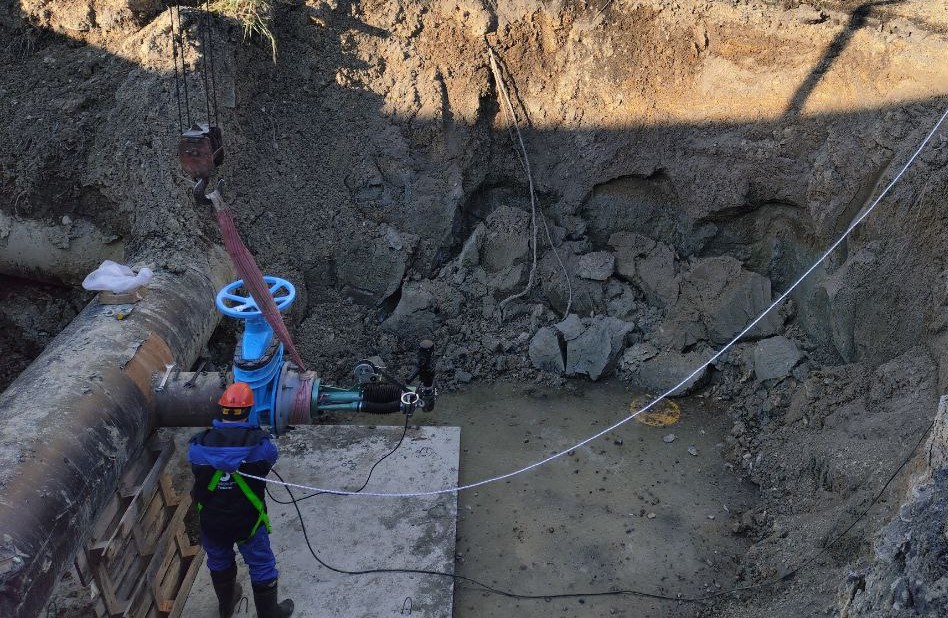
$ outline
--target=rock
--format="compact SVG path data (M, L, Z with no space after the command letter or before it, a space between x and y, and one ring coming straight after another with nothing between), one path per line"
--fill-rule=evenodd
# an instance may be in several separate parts
M570 311L586 315L600 312L603 305L603 282L582 278L577 275L579 268L579 255L588 251L588 242L565 242L556 247L556 253L552 250L546 250L540 259L538 269L538 281L549 305L557 312L565 312L572 290L572 302ZM560 264L561 260L569 274L567 279Z
M364 242L339 243L333 260L338 284L343 288L345 294L361 304L374 305L389 297L397 291L405 276L407 262L417 245L418 237L411 234L401 233L388 225L381 225L374 231L374 235Z
M794 342L782 336L777 336L757 342L753 352L754 373L758 381L773 379L781 380L790 375L793 369L803 358L803 354Z
M707 340L720 345L728 342L772 303L770 279L744 269L739 261L728 256L695 260L689 270L679 276L680 292L677 303L670 308L659 329L658 339L662 346L683 350L699 341ZM776 334L782 325L779 315L774 311L764 317L748 335L762 337Z
M636 297L636 293L627 285L623 284L619 293L613 297L607 300L607 313L612 317L627 321L641 310L641 306Z
M435 296L421 286L422 284L410 282L403 286L401 297L394 311L382 324L382 328L399 336L404 339L415 339L422 336L432 336L434 331L440 324L440 319L432 310L435 306Z
M656 514L653 512L651 512L647 514L647 518L649 519L653 519L656 518Z
M481 243L480 256L480 263L488 273L495 273L506 270L515 264L526 259L529 253L529 234L530 216L528 212L515 208L501 206L489 215L485 221L485 229Z
M469 268L480 264L480 252L483 242L483 238L486 232L486 228L484 224L480 222L474 230L471 235L465 242L458 257L458 261L461 266Z
M611 372L624 346L626 334L632 329L632 325L610 317L598 316L589 320L584 331L573 339L567 339L566 348L566 363L565 374L570 375L586 375L594 381Z
M663 442L667 443L668 444L673 443L677 438L676 434L670 433L672 434L668 434L663 437Z
M594 381L611 372L624 346L626 334L633 328L631 324L610 317L598 316L584 320L571 313L564 320L552 327L546 327L539 329L530 342L529 355L535 367L549 371L558 371L568 376L577 375L585 375Z
M585 329L579 316L575 314L569 314L560 322L555 325L555 327L562 335L565 341L569 341L578 337Z
M645 390L663 392L675 386L691 373L706 360L705 356L696 352L682 354L673 350L660 351L645 342L631 346L624 354L619 364L621 370L634 385ZM707 373L706 367L692 377L681 387L672 394L678 396L686 394L701 384Z
M659 350L648 343L644 342L639 342L627 349L623 355L622 363L637 364L654 357L659 354Z
M622 438L617 438L614 440L614 444L620 446L624 444L624 442Z
M562 373L565 369L565 352L561 347L560 338L555 330L549 326L539 329L530 341L528 354L534 366L540 370Z
M687 451L690 455L694 456L698 456L698 451L696 447L694 446L688 446Z
M651 303L661 306L671 305L676 302L680 287L676 279L674 250L669 246L642 235L630 232L616 232L609 239L609 244L615 248L615 268L618 275L626 279L640 288Z
M489 294L493 295L497 292L512 292L519 288L525 280L526 266L523 262L509 267L490 276L488 283L488 290Z
M613 274L615 266L615 258L611 253L599 251L579 256L578 261L579 264L578 275L583 278L592 280L605 281Z
M455 373L455 380L460 383L469 383L473 379L473 375L469 372L465 370L460 370Z

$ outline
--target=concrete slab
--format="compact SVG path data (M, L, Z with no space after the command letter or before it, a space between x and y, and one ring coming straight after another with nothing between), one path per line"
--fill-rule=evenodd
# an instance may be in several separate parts
M311 544L321 559L334 567L350 570L400 567L454 572L457 507L456 493L434 497L399 499L321 495L299 502ZM281 597L295 600L298 618L377 618L409 614L429 618L447 618L452 615L453 581L446 577L400 574L345 575L332 572L316 563L307 547L295 508L267 500L273 528L272 543L280 573ZM364 482L372 465L396 445L402 427L316 426L300 428L277 440L281 456L276 468L287 482L335 488L356 489ZM401 447L377 467L365 491L398 491L425 490L455 485L458 478L460 427L422 427L410 428ZM203 568L193 587L183 614L191 618L217 618L216 601L207 568ZM236 616L255 616L247 569L238 556L239 579L250 602L248 609L241 608ZM289 500L284 488L271 485L273 498ZM306 493L293 489L294 497L301 498Z

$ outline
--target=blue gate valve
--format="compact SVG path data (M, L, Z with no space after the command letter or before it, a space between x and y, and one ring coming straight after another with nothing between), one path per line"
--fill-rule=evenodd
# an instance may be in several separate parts
M222 288L216 296L216 305L222 314L228 317L244 321L244 331L239 349L234 362L234 380L248 383L254 391L255 403L248 420L255 425L261 422L272 424L278 386L277 382L284 364L282 343L276 341L273 330L266 321L256 302L244 289L243 280L237 280ZM265 276L264 280L277 307L281 312L290 307L296 296L295 286L287 280L272 276Z

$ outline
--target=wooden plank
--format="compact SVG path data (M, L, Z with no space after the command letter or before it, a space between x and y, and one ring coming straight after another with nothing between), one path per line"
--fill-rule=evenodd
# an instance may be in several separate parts
M108 614L103 597L100 593L96 598L93 604L93 611L96 617L97 618L108 618Z
M155 551L155 544L168 522L174 511L173 507L168 507L161 492L156 492L145 514L135 526L133 532L139 552L147 556Z
M101 564L93 568L96 575L96 580L107 612L111 615L121 615L127 608L127 603L121 601L118 597L110 575Z
M156 602L160 602L159 591L161 577L160 574L164 573L175 556L177 548L176 537L179 530L183 525L183 519L187 512L187 505L180 504L156 545L156 550L144 574L144 579L150 583L150 594Z
M124 511L125 504L119 498L118 494L114 494L103 510L99 515L92 529L88 542L88 544L93 544L103 538L119 518L119 514Z
M176 506L178 502L180 502L182 498L181 494L174 488L170 474L166 473L162 475L160 482L162 493L166 503L171 506Z
M122 618L138 618L140 615L140 610L144 604L150 602L150 597L147 593L147 588L144 578L138 578L129 596L129 602L126 611L122 614Z
M88 587L94 582L92 569L85 551L78 551L75 557L74 564L77 575L82 586Z
M182 571L183 559L180 553L176 551L173 554L173 558L166 571L158 584L156 596L156 604L160 611L164 613L168 612L174 604L175 596L179 588L179 584L182 578Z
M158 458L155 453L149 450L145 450L140 456L131 461L120 479L118 487L118 493L121 497L130 498L137 492L142 482L147 476L149 472L153 467Z
M127 606L130 606L131 602L136 596L142 584L142 579L147 566L147 561L140 555L131 550L132 558L127 569L120 574L121 580L117 587L116 592L120 601L125 600Z
M191 545L189 537L183 529L177 536L179 552L183 557L192 557L196 555L201 548L200 544Z
M157 487L161 473L170 459L172 450L167 448L162 451L135 494L132 498L125 513L120 520L118 525L108 539L92 546L90 550L97 559L109 559L115 555L121 545L122 540L131 534L134 525L138 520L141 512L150 500Z
M96 618L162 618L159 600L167 598L172 608L178 600L173 596L179 589L185 567L194 561L183 553L197 551L188 544L184 528L184 519L192 502L188 494L180 495L174 490L170 476L165 469L174 451L174 441L162 443L153 438L146 449L123 473L121 486L94 524L92 540L74 561L83 585L95 584L100 591L94 611Z
M190 591L196 577L204 560L204 553L203 548L200 548L196 556L192 558L176 595L174 603L168 612L167 618L180 618L185 606Z

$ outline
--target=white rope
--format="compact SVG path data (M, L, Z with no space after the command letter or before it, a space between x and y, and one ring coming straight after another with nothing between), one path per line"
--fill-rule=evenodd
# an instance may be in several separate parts
M370 497L386 497L399 498L431 496L454 493L509 479L536 469L613 431L651 408L674 393L720 357L750 331L769 313L780 305L800 283L831 255L875 208L913 163L935 134L948 115L947 108L928 135L893 179L870 205L857 215L840 237L798 278L756 318L752 321L729 342L677 384L640 409L603 430L573 445L536 462L508 473L464 485L435 490L415 492L359 492L313 487L299 484L282 482L248 474L243 476L270 483L287 486L314 492L320 492L338 495L354 495Z
M504 109L514 127L520 148L518 155L528 180L531 209L532 239L532 263L526 286L522 291L507 297L499 303L502 317L505 306L514 300L526 296L534 286L538 260L538 231L537 220L538 216L532 172L526 148L519 126L519 122L513 107L493 50L488 46L488 53L491 70L498 89L501 94L506 105ZM539 211L539 217L543 224L546 236L552 251L562 271L568 290L568 298L564 315L568 315L571 310L573 295L569 273L555 246L545 217Z

